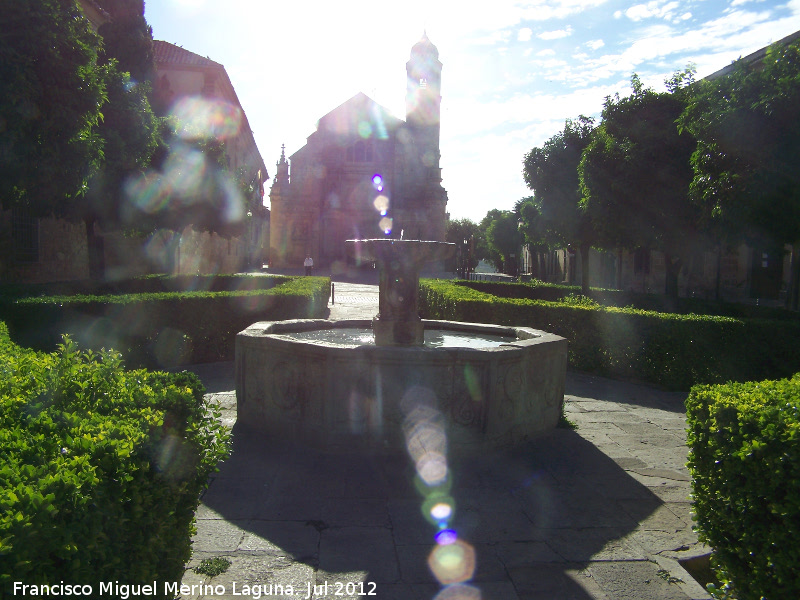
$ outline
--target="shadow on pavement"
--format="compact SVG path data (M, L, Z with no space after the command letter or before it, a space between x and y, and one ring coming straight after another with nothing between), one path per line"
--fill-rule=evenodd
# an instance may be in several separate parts
M569 368L565 394L579 399L586 398L603 401L629 404L647 408L659 409L676 413L685 413L685 400L688 392L669 392L648 383L610 379L575 370Z
M374 581L379 599L434 598L440 587L427 565L437 528L423 517L423 497L416 489L414 468L406 455L320 452L306 448L273 445L240 425L235 426L233 452L213 481L198 512L199 532L194 541L195 559L229 553L235 561L231 570L213 580L226 586L285 581L306 589L307 583ZM588 561L604 561L627 568L647 568L654 574L657 567L645 561L645 552L634 538L638 523L656 511L663 502L593 445L571 430L558 429L518 449L449 458L455 512L451 527L475 552L475 568L468 583L480 589L484 600L532 599L537 598L587 600L602 597L603 566L591 574L586 570ZM662 591L654 581L654 598L678 598L666 583Z

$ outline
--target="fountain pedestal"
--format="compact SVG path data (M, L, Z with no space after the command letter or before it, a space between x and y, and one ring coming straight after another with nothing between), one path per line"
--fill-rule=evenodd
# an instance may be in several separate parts
M377 346L421 346L424 342L424 328L418 312L419 273L425 263L444 260L454 255L456 246L452 243L412 240L386 239L348 240L346 244L350 253L362 260L375 261L379 269L379 311L373 320L372 326Z
M449 448L481 449L487 444L495 447L516 445L556 426L563 408L568 342L559 336L528 328L442 321L422 321L417 313L419 271L426 262L447 259L454 250L454 244L409 240L349 240L348 249L357 259L376 262L380 268L379 313L370 321L299 320L256 323L236 336L236 370L237 422L271 437L332 447L357 448L365 443L372 448L405 449L410 407L437 414ZM462 338L452 345L423 343L426 326L430 333L454 333ZM501 335L499 345L475 348L471 342ZM354 329L360 333L339 342L338 330ZM331 330L331 338L298 335Z

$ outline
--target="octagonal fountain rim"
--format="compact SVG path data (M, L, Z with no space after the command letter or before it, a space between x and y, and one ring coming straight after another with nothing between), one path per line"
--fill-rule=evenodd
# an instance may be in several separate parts
M540 344L551 336L547 333L533 328L438 320L422 320L426 330L443 331L473 336L509 337L514 339L489 347L449 346L381 346L373 344L345 344L320 340L306 340L295 337L291 334L334 329L362 329L372 334L372 320L343 320L333 321L321 319L296 319L294 320L256 322L241 333L251 338L266 337L292 345L299 345L314 348L324 348L328 351L334 350L351 351L357 350L373 353L401 353L411 351L420 351L428 353L451 353L455 352L476 353L491 353L520 351L527 346Z

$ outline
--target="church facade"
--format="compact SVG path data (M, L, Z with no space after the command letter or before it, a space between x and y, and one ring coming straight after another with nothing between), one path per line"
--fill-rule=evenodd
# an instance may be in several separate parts
M302 266L305 256L312 256L315 266L335 268L348 262L344 240L389 237L441 241L445 240L447 194L442 185L439 149L442 63L438 60L438 51L425 34L413 47L407 69L406 120L400 120L363 93L357 94L319 120L316 131L308 137L306 145L289 157L282 151L271 190L270 264L275 268L294 268Z

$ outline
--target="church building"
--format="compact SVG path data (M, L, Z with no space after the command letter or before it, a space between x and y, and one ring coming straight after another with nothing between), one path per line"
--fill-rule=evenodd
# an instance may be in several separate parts
M406 121L399 119L361 92L319 119L316 131L309 136L305 145L287 159L282 150L270 194L271 208L270 261L273 268L301 267L306 256L312 256L315 266L335 268L347 261L345 240L387 237L441 241L445 240L447 194L442 185L439 148L442 63L438 59L438 49L424 36L412 47L407 69Z

